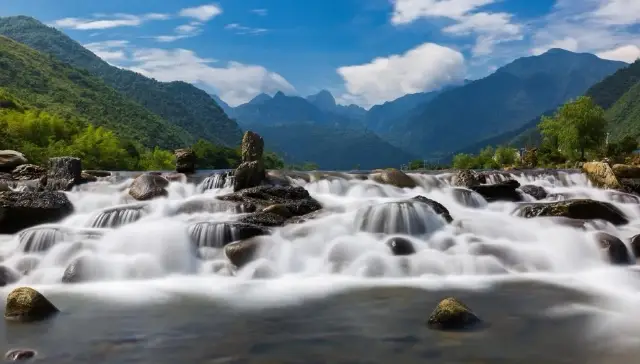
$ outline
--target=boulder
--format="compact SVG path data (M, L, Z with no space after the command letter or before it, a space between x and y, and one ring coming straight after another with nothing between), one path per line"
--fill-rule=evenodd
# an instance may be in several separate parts
M241 147L241 152L242 162L247 162L262 161L264 149L264 141L262 137L256 133L251 131L247 131L243 136Z
M187 174L191 174L195 173L196 167L196 161L197 159L195 153L192 149L178 149L174 151L176 162L176 172L181 173Z
M453 176L452 183L455 186L460 187L464 187L468 188L474 186L480 185L480 180L476 173L470 170L460 170Z
M71 181L74 183L80 183L82 179L82 167L80 158L70 157L57 157L55 158L50 158L47 177L49 181L54 180L62 180Z
M624 213L611 203L586 199L577 199L573 200L558 201L546 203L528 203L522 204L516 209L515 213L519 216L527 218L544 217L564 217L581 220L602 220L607 221L615 225L623 225L629 222Z
M602 162L588 162L583 164L582 170L587 176L590 181L596 186L600 188L613 189L621 189L623 186L615 175L612 169L608 163Z
M159 197L164 197L168 195L166 188L170 182L161 176L149 173L145 173L137 177L132 183L129 189L129 194L135 199L141 201L150 200Z
M416 181L411 178L410 176L399 170L391 168L384 170L378 170L369 177L376 182L383 184L392 185L399 188L415 188L417 185Z
M274 204L267 207L262 210L263 213L270 213L281 216L282 217L286 219L293 217L293 215L286 205L282 204Z
M485 185L477 185L469 187L472 190L484 197L487 202L501 201L518 202L522 201L522 197L518 191L520 184L514 180L508 180L500 183Z
M82 184L86 183L97 182L98 180L98 178L96 176L82 172L81 175L81 179L79 183L83 183Z
M537 200L541 200L546 198L548 194L547 193L547 192L543 187L534 185L526 185L519 188L524 193L529 195L533 197Z
M640 258L640 234L633 236L630 240L631 249L635 257L636 258Z
M621 178L640 179L640 166L627 165L623 164L616 164L611 167L614 174L617 178Z
M595 234L595 238L598 243L600 247L606 254L611 264L618 265L628 265L632 263L631 258L625 245L620 239L610 234L603 232L599 232Z
M15 349L8 351L5 355L5 360L8 361L20 361L27 360L31 359L35 357L37 353L33 350L29 349Z
M422 196L418 196L412 199L399 201L381 203L363 207L357 211L354 223L356 229L365 232L376 234L399 234L415 236L427 234L431 234L442 228L448 223L452 221L447 209L436 201L430 200Z
M6 302L5 315L5 319L15 321L19 321L23 322L44 320L51 317L60 311L45 297L37 291L29 287L21 287L13 290L8 296Z
M248 162L244 162L235 170L233 187L235 192L245 189L260 186L266 178L266 170L262 161L252 161Z
M458 300L452 297L448 297L440 302L430 316L428 320L428 326L433 329L444 330L457 330L470 329L482 322L468 307Z
M252 238L256 236L266 235L270 234L270 230L266 228L248 223L235 221L217 222L198 222L189 226L188 231L194 246L198 247L221 248L232 242Z
M460 188L456 187L451 189L452 196L457 202L464 206L472 208L478 208L486 206L487 202L481 195L476 192L466 188Z
M425 197L420 195L417 195L410 200L422 203L427 205L437 214L444 218L447 223L451 223L453 220L448 210L445 206L434 200Z
M36 165L30 164L24 164L15 168L11 173L14 180L32 180L39 179L42 177L47 175L47 170L44 168Z
M265 237L258 236L256 237L236 242L226 245L224 249L224 254L231 263L237 267L242 267L254 260L259 249L263 244L268 243Z
M415 254L416 251L411 241L404 237L394 237L384 242L395 256L405 256Z
M111 176L111 172L98 170L85 170L81 172L84 174L85 174L100 178L110 177Z
M26 228L41 224L56 222L70 215L73 211L73 206L64 193L58 192L12 192L0 192L0 234L14 234Z
M14 170L18 166L28 163L27 159L25 157L22 153L16 151L10 150L0 150L0 172L10 172Z

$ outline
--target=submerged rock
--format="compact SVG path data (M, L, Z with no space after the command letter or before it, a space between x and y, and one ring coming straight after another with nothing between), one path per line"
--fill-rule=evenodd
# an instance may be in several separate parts
M518 202L522 201L522 197L518 191L520 185L515 179L488 185L481 185L471 186L470 189L478 193L484 197L487 202L501 201Z
M455 186L469 188L475 186L480 185L480 180L477 174L470 170L459 170L454 176L451 183Z
M69 238L71 234L71 232L65 228L54 226L39 226L27 229L20 232L18 236L20 243L20 249L26 253L37 253L44 252L48 250L57 243Z
M426 198L421 195L409 200L394 202L390 202L364 207L357 211L355 222L355 226L359 230L372 233L419 235L433 233L452 221L448 211L445 207L435 201Z
M73 206L64 193L58 192L0 192L0 234L13 234L23 229L41 224L55 222L65 218L73 212Z
M37 353L33 350L29 349L15 349L8 351L5 355L5 360L10 361L19 361L31 359L35 357Z
M251 238L257 236L270 234L269 230L263 227L243 222L229 221L231 222L200 222L189 226L188 230L194 244L198 247L202 247L221 248L232 242Z
M13 290L7 297L5 312L5 319L15 321L27 322L44 320L51 317L60 311L45 297L37 291L29 287L21 287Z
M522 204L516 209L515 213L519 216L527 218L544 217L564 217L581 220L602 220L607 221L615 225L623 225L629 222L624 213L611 203L586 199L577 199L573 200L560 201L545 203L532 203Z
M141 201L150 200L159 197L164 197L168 195L166 188L169 184L169 181L158 175L146 173L137 177L132 183L129 189L129 194L135 199Z
M394 237L384 242L395 256L405 256L415 254L416 251L414 247L412 242L408 239L403 237Z
M28 163L27 159L25 157L22 153L16 151L10 150L0 150L0 172L10 172L19 166Z
M0 287L3 287L10 284L17 282L20 278L20 274L5 266L0 266Z
M548 194L547 193L547 192L543 187L534 185L526 185L519 188L524 193L529 195L533 197L537 200L542 200L546 198Z
M128 205L108 208L101 211L94 217L89 226L92 228L115 228L138 221L140 219L147 213L146 205L142 204L138 204L136 205Z
M373 180L379 183L384 184L391 185L400 188L415 188L417 185L416 181L411 178L410 176L399 170L392 168L384 170L377 170L369 177Z
M595 238L602 250L605 251L611 263L615 265L627 265L632 263L631 258L625 245L620 239L610 234L603 232L599 232L595 234Z
M433 329L444 330L456 330L469 329L478 324L482 321L465 305L457 299L450 297L441 301L432 313L428 320L428 326Z
M197 157L192 149L178 149L174 151L176 162L176 172L181 173L187 174L191 174L195 173L196 167L196 163Z
M263 244L268 243L264 237L259 236L232 243L225 246L224 253L228 260L235 266L240 268L255 260L258 250Z

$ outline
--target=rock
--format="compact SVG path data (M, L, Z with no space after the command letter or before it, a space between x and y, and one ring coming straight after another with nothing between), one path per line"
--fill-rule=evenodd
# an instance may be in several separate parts
M636 258L640 258L640 234L633 236L630 240L631 249L633 253Z
M518 202L522 201L522 197L517 190L521 185L515 180L508 180L508 181L487 185L477 185L469 187L472 190L484 197L487 202L501 201Z
M636 166L621 164L616 164L611 167L614 174L618 179L623 178L637 179L640 178L640 166Z
M232 242L249 239L256 236L267 235L271 233L269 229L252 224L235 221L229 221L227 222L199 222L189 226L188 231L195 246L200 247L221 248Z
M401 234L414 236L430 234L442 228L452 220L446 208L438 203L421 196L408 200L382 203L363 207L357 211L354 223L357 230L375 234Z
M632 263L631 258L624 243L618 238L610 234L603 232L599 232L595 234L595 238L602 250L605 251L611 263L615 265L628 265Z
M451 223L453 220L448 210L445 206L434 200L425 197L420 195L417 195L410 200L415 201L429 205L434 212L444 218L447 223Z
M166 188L170 183L164 178L158 175L146 173L137 177L132 183L129 189L129 193L135 200L144 201L160 197L164 197L168 195Z
M266 178L266 170L262 161L253 161L249 162L244 162L235 170L234 177L234 192L249 188L260 186Z
M70 215L73 211L73 206L64 193L58 192L15 192L0 192L0 234L14 234L26 228L41 224L56 222Z
M237 267L242 267L254 260L259 248L264 244L268 243L264 237L254 237L254 238L243 240L226 245L224 249L224 254L231 263Z
M390 249L395 256L405 256L415 254L416 251L412 243L409 239L402 237L394 237L384 242Z
M5 355L5 360L8 361L18 361L27 360L35 357L37 353L33 350L29 349L15 349L8 351Z
M480 185L480 181L476 173L470 170L459 170L454 176L451 183L455 186L468 188L474 186Z
M262 210L263 213L270 213L281 216L282 217L286 219L293 217L293 215L289 209L283 204L274 204L267 207Z
M265 227L275 227L282 226L286 223L286 218L282 216L273 213L265 212L258 212L256 213L250 214L239 219L239 221L250 224Z
M456 330L469 329L481 322L481 320L465 305L456 299L451 297L441 301L432 313L428 320L428 326L433 329L444 330Z
M577 199L573 200L560 201L545 203L530 203L522 204L516 209L515 213L519 216L527 218L542 217L544 216L549 217L564 217L581 220L602 220L607 221L615 225L623 225L629 222L623 212L610 203L586 199Z
M197 157L192 149L178 149L174 151L176 162L176 172L181 173L187 174L191 174L195 173L196 167L196 163Z
M15 180L32 180L39 179L42 177L47 175L47 170L44 168L36 165L30 164L24 164L15 168L12 172L12 178Z
M47 176L49 181L54 180L62 180L71 181L74 183L80 183L82 179L82 167L80 158L70 157L57 157L55 158L50 158L48 172Z
M242 203L246 206L255 206L255 211L259 211L275 204L283 205L294 216L301 216L306 215L321 209L322 207L319 202L312 198L307 191L303 187L283 186L261 186L247 189L246 189L226 195L218 196L217 199L239 203Z
M612 169L608 163L600 162L588 162L583 164L582 170L587 176L590 181L596 186L600 188L613 189L621 189L623 186L615 175Z
M16 272L5 266L0 266L0 287L3 287L7 285L12 284L16 282L20 279L20 274Z
M105 269L102 261L91 255L84 255L75 259L68 265L63 274L61 281L66 284L78 283L101 280L108 274Z
M242 162L247 162L262 161L264 148L264 141L262 137L256 133L251 131L247 131L243 136L241 148L241 152Z
M87 174L95 177L102 178L109 177L111 176L111 172L106 171L94 170L86 170L82 171L83 174Z
M452 188L451 191L453 197L456 201L464 206L472 208L478 208L486 206L487 202L481 195L476 192L466 188Z
M399 188L415 188L417 185L416 181L414 180L408 175L401 171L396 169L391 168L389 169L376 171L376 173L372 174L370 178L378 183L392 185Z
M0 150L0 172L10 172L14 170L18 166L28 163L27 159L25 157L22 153L16 151L10 150Z
M183 173L181 173L175 172L177 173L172 173L164 175L162 176L170 182L175 182L186 183L188 179L187 180L187 176Z
M524 193L529 195L533 197L537 200L541 200L546 198L548 194L547 193L547 192L544 188L540 186L530 185L526 185L519 188Z
M7 297L5 312L5 319L15 321L27 322L44 320L51 317L59 312L57 308L39 292L29 287L21 287L13 290Z
M92 175L82 172L81 175L81 179L79 183L83 183L82 184L86 183L97 182L98 180L98 178Z

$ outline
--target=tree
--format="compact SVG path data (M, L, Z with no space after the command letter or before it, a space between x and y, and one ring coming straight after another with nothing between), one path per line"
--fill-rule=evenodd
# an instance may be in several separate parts
M502 166L513 166L516 162L518 158L518 152L516 149L502 146L496 149L495 154L495 158L498 164Z
M546 141L550 143L550 147L560 148L564 154L570 156L575 152L579 153L580 159L584 160L586 151L599 149L605 141L606 135L606 121L603 109L594 103L590 97L582 96L575 100L567 103L558 109L553 117L543 117L539 127Z
M453 168L458 169L473 169L478 168L478 160L471 155L462 153L455 155L453 159Z

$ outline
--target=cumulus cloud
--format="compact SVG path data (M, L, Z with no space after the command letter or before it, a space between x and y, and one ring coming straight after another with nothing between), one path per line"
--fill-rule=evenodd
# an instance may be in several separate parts
M96 42L85 44L83 46L88 49L106 62L110 63L115 62L127 60L127 56L123 48L124 48L130 43L125 40L108 40L110 41Z
M597 53L596 55L602 59L615 60L623 61L628 63L632 63L640 58L640 47L635 45L626 45L610 50Z
M186 8L180 10L179 15L184 17L188 17L196 19L200 21L207 21L216 16L222 14L222 9L218 5L214 4L209 4L196 7Z
M424 17L445 17L455 19L462 17L478 8L495 2L495 0L394 0L394 11L391 20L393 24L407 24Z
M425 43L402 54L373 59L370 63L339 68L337 72L345 80L345 87L348 93L340 97L340 101L344 103L355 103L366 107L392 100L407 94L434 90L451 83L461 81L465 74L465 65L464 56L459 52L450 48L431 43Z
M56 27L61 28L80 30L86 30L107 29L121 27L134 27L139 26L148 21L157 20L166 20L170 16L166 14L151 13L143 15L121 14L106 15L102 14L94 14L92 18L65 18L54 21L52 25Z

